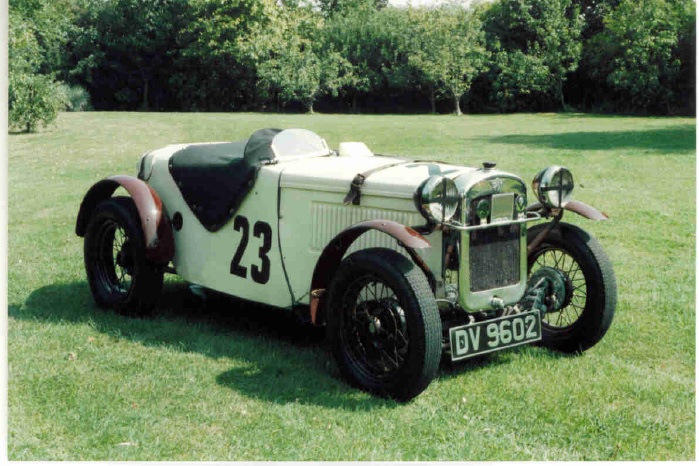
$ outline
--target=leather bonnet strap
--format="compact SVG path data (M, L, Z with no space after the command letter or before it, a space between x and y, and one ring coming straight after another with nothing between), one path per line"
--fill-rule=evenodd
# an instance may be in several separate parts
M349 190L343 201L344 205L359 205L361 196L361 188L366 178L372 174L385 169L404 164L413 162L413 160L401 158L400 161L386 165L378 167L356 175L351 183Z

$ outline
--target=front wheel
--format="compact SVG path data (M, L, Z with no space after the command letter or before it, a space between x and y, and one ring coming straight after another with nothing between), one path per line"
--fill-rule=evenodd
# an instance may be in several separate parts
M329 287L327 306L328 334L332 350L344 378L351 384L367 391L401 401L408 401L422 392L435 376L441 356L441 323L434 296L424 274L412 261L391 249L373 248L355 252L343 260Z
M583 230L573 225L561 222L557 225L537 248L528 254L528 266L529 276L542 268L552 268L558 270L565 278L565 299L560 308L545 315L542 321L542 345L562 352L575 353L581 352L593 346L603 338L611 324L615 313L617 292L615 277L611 263L598 241ZM539 224L529 229L528 236L529 244L547 225Z
M163 280L163 272L157 265L150 262L145 255L145 243L138 213L133 200L127 197L113 197L100 202L95 208L87 228L84 241L84 258L88 281L94 300L100 307L111 308L128 315L143 315L151 311L161 291Z

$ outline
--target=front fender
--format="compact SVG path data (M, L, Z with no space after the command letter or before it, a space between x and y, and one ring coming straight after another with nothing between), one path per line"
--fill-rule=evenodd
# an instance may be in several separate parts
M594 221L601 221L608 220L609 216L605 213L599 210L594 207L577 200L573 200L566 203L563 207L564 210L570 211ZM540 213L543 217L547 217L551 213L551 209L547 208L539 202L535 202L527 207L527 211Z
M76 234L81 237L85 235L89 221L95 208L99 202L110 197L119 186L124 187L134 201L140 218L146 246L146 256L154 262L167 264L174 255L174 240L171 227L168 218L162 212L162 201L154 189L140 179L126 175L115 175L95 183L88 191L81 202L76 224Z
M573 200L568 202L564 205L564 209L569 211L574 212L586 218L596 221L601 221L606 220L610 217L605 213L600 211L594 207L584 203L576 200Z
M324 249L315 267L311 283L310 296L310 308L311 320L313 324L320 324L322 319L317 311L322 308L321 304L326 289L346 252L354 241L361 235L370 230L378 230L396 239L406 250L412 259L425 273L430 283L434 288L434 276L422 259L414 250L425 248L430 246L429 242L419 233L413 229L397 222L386 220L369 220L350 226L335 236Z

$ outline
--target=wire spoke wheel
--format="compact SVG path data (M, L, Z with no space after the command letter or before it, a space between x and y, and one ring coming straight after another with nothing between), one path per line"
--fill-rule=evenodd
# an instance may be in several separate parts
M435 300L424 273L409 259L395 251L383 248L371 248L355 252L342 261L329 286L326 308L328 338L342 375L350 384L373 393L407 402L426 389L436 374L441 355L441 323Z
M559 270L565 277L565 297L560 309L545 314L542 320L542 345L564 352L577 353L594 346L606 333L612 322L616 306L616 282L614 272L608 257L597 240L576 226L560 222L528 256L528 268L530 276L543 267ZM528 229L528 240L530 244L544 229L546 224L540 224Z
M159 267L149 262L145 256L144 240L138 212L132 199L123 197L108 198L99 203L95 208L87 228L84 245L85 263L89 285L96 303L101 307L112 308L126 314L143 315L150 311L153 307L162 287L163 273Z
M392 289L377 277L365 276L359 278L348 287L345 297L346 303L344 309L347 314L344 320L345 324L342 330L342 338L348 349L350 356L359 367L373 376L382 379L389 378L404 365L409 346L409 339L405 313Z
M130 249L132 246L127 233L121 225L114 221L106 221L101 224L97 234L98 258L96 266L98 279L103 287L115 293L128 294L133 283L133 253Z
M566 278L566 299L563 306L559 310L547 313L542 320L542 324L555 329L570 327L582 316L587 300L587 282L579 264L567 251L553 247L548 247L537 251L529 268L529 276L544 266L562 271Z

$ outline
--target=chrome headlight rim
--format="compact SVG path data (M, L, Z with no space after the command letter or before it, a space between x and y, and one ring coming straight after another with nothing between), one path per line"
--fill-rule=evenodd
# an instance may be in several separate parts
M416 203L421 214L431 223L441 224L450 221L456 213L461 199L456 184L452 179L439 175L432 175L420 185L416 193Z
M548 208L557 209L563 208L572 198L572 194L574 187L574 181L571 171L565 167L557 165L553 165L537 173L532 182L533 191L536 195L538 200Z

